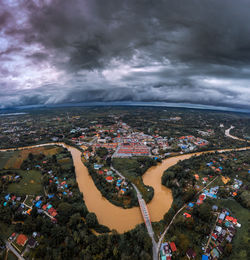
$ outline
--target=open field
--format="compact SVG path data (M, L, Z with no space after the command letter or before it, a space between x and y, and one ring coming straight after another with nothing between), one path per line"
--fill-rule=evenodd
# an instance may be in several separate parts
M67 158L63 158L58 160L58 162L61 166L63 169L70 169L70 168L72 165L71 159L68 157Z
M33 153L35 155L42 153L47 156L51 156L58 153L63 148L59 147L51 146L46 146L44 147L39 147L28 149L21 150L17 151L14 151L0 152L0 169L19 169L23 161L28 158L29 153Z
M9 161L12 157L17 157L17 154L20 152L16 151L8 151L6 152L0 152L0 169L2 169L6 168L6 164L7 166Z
M25 171L20 170L16 170L16 171L22 178L19 183L13 183L8 186L8 192L11 192L16 193L22 195L31 194L29 195L43 194L43 192L41 180L41 176L42 176L40 172L35 170Z

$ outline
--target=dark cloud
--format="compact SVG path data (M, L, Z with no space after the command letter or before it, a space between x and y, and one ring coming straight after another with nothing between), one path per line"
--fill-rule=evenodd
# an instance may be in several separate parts
M3 103L12 103L29 104L34 100L38 103L49 103L95 101L166 101L231 106L241 106L250 107L250 19L249 14L250 4L249 0L229 0L225 1L211 0L179 0L175 1L165 0L127 0L123 1L113 0L76 0L72 1L64 0L24 0L16 3L12 1L4 0L0 4L0 41L4 47L0 51L0 55L6 59L0 63L0 73L14 73L0 82L0 84L8 83L14 91L19 89L15 99L11 96L2 98Z

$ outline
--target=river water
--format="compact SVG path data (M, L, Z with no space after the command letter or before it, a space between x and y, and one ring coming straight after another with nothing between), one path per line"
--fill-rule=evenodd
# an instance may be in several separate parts
M75 168L76 178L78 183L79 189L83 194L86 205L89 211L95 213L98 219L99 223L107 226L111 229L115 229L120 233L133 229L136 225L142 223L143 221L139 207L135 207L130 209L123 209L112 204L102 196L100 192L96 187L87 169L82 162L81 157L81 152L77 149L71 146L60 143L51 143L47 144L20 148L18 149L24 149L47 145L60 145L66 147L71 152ZM148 205L151 221L158 221L162 219L164 215L170 208L173 200L171 190L161 185L161 177L164 171L175 164L180 160L187 159L194 155L199 155L206 152L197 152L199 153L187 154L165 159L162 163L160 163L156 166L150 168L143 176L143 180L146 185L151 185L154 189L154 197ZM242 150L249 149L250 147L245 148L235 149L237 150ZM230 148L225 150L221 150L221 152L232 150ZM211 153L215 151L207 151ZM5 149L5 151L10 149Z

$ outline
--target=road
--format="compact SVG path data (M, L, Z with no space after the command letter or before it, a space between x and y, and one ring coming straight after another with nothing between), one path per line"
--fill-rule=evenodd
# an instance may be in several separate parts
M230 130L236 128L233 126L232 125L229 129L225 130L225 134L226 136L236 140L248 142L250 142L250 140L246 140L241 138L239 138L230 134Z
M152 226L148 209L146 205L146 203L142 196L142 195L136 185L132 183L133 188L135 189L140 207L141 212L149 235L152 241L152 246L153 260L157 260L158 258L157 244L154 237L154 232ZM119 176L123 179L125 179L125 177L118 171L112 166L110 168Z
M217 220L218 222L219 215L218 213L214 226L213 224L213 226L211 230L209 238L204 250L206 252L207 249L210 243L213 232L216 226Z
M19 260L25 260L25 258L23 258L11 244L7 241L6 242L6 248L7 248L13 252L11 253L14 253L17 257Z
M175 219L181 211L185 208L187 204L184 204L182 208L180 208L174 216L171 221L162 234L157 244L157 255L160 249L160 246L165 235ZM216 177L211 181L200 191L196 194L196 196L200 193L205 189L218 178L218 176Z
M162 241L165 236L165 235L175 219L178 215L184 208L185 206L186 208L186 204L184 204L182 208L180 208L174 216L171 221L162 234L157 244L157 255L158 255Z

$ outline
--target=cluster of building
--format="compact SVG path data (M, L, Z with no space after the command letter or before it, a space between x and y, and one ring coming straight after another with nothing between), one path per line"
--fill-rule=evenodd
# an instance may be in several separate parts
M122 195L129 189L129 186L127 182L123 179L119 177L111 170L106 168L102 169L103 165L95 163L94 165L94 169L96 170L98 174L103 176L108 183L112 183L115 182L115 187L118 193Z
M197 133L203 136L210 136L214 134L214 130L212 129L208 129L207 131L200 130L196 131L199 132Z
M208 141L199 137L195 137L191 135L187 136L183 136L179 137L178 141L178 145L184 153L185 152L191 152L197 149L208 145L209 143Z
M173 255L177 250L176 246L174 242L166 242L161 244L160 252L161 260L171 260L171 259Z
M206 260L207 259L218 259L224 253L225 247L227 243L231 243L233 238L237 232L237 228L238 228L242 227L240 223L238 223L237 219L231 216L228 210L224 209L220 212L216 212L218 213L218 218L217 218L215 227L212 231L205 249L204 247L204 254L202 259ZM212 210L216 211L218 210L218 206L214 205Z
M66 178L61 179L54 175L52 170L50 170L49 172L48 170L49 177L50 175L49 182L50 184L55 183L57 188L57 194L60 198L62 195L67 196L72 196L73 194L71 190L70 191L69 186L67 182Z
M21 178L21 176L17 174L13 173L14 174L9 173L11 174L8 174L1 176L2 183L3 182L7 183L5 182L12 183L19 182Z
M114 157L123 157L140 156L149 156L151 155L150 148L147 146L141 143L122 143L115 152L113 156Z
M81 132L81 136L72 138L72 141L76 144L87 147L91 146L94 152L98 148L103 147L109 150L110 153L113 153L113 157L117 157L146 156L158 156L162 158L169 154L168 150L177 145L184 152L188 152L193 151L209 144L207 140L197 137L191 136L183 136L177 139L171 138L163 137L157 134L155 135L149 135L142 132L135 131L129 126L127 124L117 120L116 124L106 127L98 124L94 126L95 131L93 132L93 136L90 140L85 134L85 132ZM85 152L86 160L91 156L91 152ZM170 142L172 145L171 147Z
M4 207L8 205L8 204L15 205L17 205L15 204L21 201L21 197L19 196L14 195L16 194L8 194L4 196L4 200L5 200L3 203L3 205Z
M38 244L37 238L41 235L40 234L36 232L33 232L31 236L28 236L24 234L20 233L21 234L16 233L12 233L12 234L8 239L8 240L15 249L20 253L22 253L23 256L25 252L31 248L35 248Z

